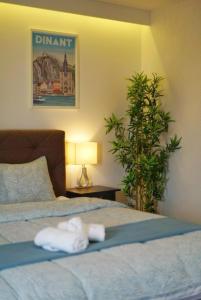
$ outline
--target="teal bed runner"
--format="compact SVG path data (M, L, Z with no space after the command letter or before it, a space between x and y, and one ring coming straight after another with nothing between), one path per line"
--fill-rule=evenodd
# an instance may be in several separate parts
M90 243L85 251L75 254L69 254L61 251L57 252L51 252L38 247L34 245L33 241L15 243L0 245L0 270L6 269L28 264L36 263L44 261L49 261L70 256L83 254L126 244L137 243L144 243L148 241L183 234L194 231L201 230L201 225L192 224L168 218L162 218L158 219L155 219L111 227L106 228L106 238L104 242Z

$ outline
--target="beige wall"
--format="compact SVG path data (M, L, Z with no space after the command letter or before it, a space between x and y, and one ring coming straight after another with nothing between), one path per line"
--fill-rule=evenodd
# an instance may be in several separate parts
M201 127L201 1L193 0L185 0L181 1L177 1L173 4L165 7L163 9L154 11L152 15L152 24L151 29L147 27L143 28L142 49L142 68L147 72L158 72L166 77L164 86L166 90L165 105L176 121L171 127L171 132L176 133L183 138L182 143L182 150L173 155L170 164L170 168L169 179L166 196L162 211L166 214L193 221L201 222Z
M89 172L93 175L93 183L98 184L103 184L116 187L120 182L122 171L108 151L109 147L109 138L105 136L104 123L104 117L109 115L113 112L120 113L126 106L126 79L135 70L140 70L140 26L126 23L64 13L18 6L0 3L0 110L0 128L56 128L65 130L67 140L86 140L97 141L101 143L102 162L96 167L90 168ZM76 110L56 109L31 109L30 80L30 28L69 33L77 33L79 38L80 82L80 109ZM68 183L76 179L68 177Z

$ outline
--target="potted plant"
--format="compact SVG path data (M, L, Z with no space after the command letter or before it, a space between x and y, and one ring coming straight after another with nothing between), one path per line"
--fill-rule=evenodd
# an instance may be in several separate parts
M170 122L173 122L169 112L165 112L161 106L162 93L160 87L162 78L154 73L150 79L143 73L137 73L129 79L130 84L128 87L127 100L128 98L128 108L126 112L126 118L118 117L114 114L105 119L106 125L106 135L113 130L115 138L111 143L111 151L115 156L116 160L122 165L125 171L125 175L122 181L123 191L128 197L130 205L134 205L136 209L151 212L157 212L158 201L162 200L167 181L168 161L171 154L180 148L181 139L175 135L165 142L167 135Z

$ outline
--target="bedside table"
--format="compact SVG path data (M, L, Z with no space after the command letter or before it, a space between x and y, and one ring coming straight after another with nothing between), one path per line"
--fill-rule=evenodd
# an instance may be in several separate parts
M66 197L72 198L77 197L94 197L111 200L115 201L115 193L116 191L120 191L120 189L103 186L91 186L93 187L83 188L72 188L66 189Z

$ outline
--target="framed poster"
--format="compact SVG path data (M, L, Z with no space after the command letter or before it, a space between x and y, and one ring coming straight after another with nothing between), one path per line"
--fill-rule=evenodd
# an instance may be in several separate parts
M31 30L32 38L32 106L35 107L68 108L78 108L78 88L77 44L77 35L55 33L38 30Z

